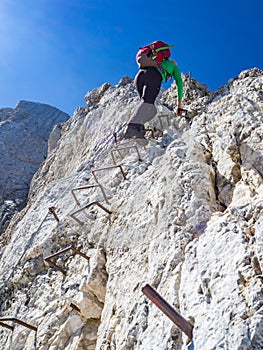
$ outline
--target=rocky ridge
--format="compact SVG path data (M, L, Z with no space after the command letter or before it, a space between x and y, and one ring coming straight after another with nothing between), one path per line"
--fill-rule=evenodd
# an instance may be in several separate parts
M0 173L0 235L7 227L12 216L23 208L26 204L27 197L31 181L34 174L45 159L48 152L48 140L52 130L55 125L59 128L61 123L69 119L69 115L55 108L45 104L26 101L20 101L15 108L0 108L0 163L1 161Z
M200 350L229 349L261 349L263 345L262 286L263 252L262 207L263 145L262 141L263 89L263 72L255 68L241 73L213 94L204 85L185 75L185 107L191 111L189 118L173 116L177 92L174 86L161 94L157 103L159 113L150 126L163 131L158 140L152 140L145 146L133 142L130 149L117 151L112 134L119 131L139 101L130 78L123 78L116 87L107 84L86 94L87 107L77 109L72 117L62 125L61 136L55 130L51 136L48 156L32 179L27 207L14 217L5 234L5 245L1 250L1 317L15 317L37 327L37 332L17 325L11 333L9 329L0 328L0 342L3 349L136 350L154 350L191 349ZM188 343L185 335L143 295L141 289L147 282L153 287L194 326L192 343ZM45 258L73 244L89 259L71 250L53 258L53 262L65 270L65 274L50 265ZM71 214L91 203L101 203L103 208L93 205L77 213L74 220ZM54 206L58 220L47 210ZM114 153L118 163L114 169ZM105 172L98 169L110 167Z

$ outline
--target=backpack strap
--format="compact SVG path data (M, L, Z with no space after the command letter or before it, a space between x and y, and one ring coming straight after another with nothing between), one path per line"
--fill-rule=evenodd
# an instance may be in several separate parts
M175 47L172 45L170 46L166 46L162 47L152 50L153 51L157 53L158 52L162 50L164 50L169 49Z

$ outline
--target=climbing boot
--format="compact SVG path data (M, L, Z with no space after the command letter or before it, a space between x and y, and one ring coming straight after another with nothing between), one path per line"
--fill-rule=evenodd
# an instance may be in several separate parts
M146 134L145 128L143 124L129 123L127 126L127 128L123 136L123 137L127 139L131 139L136 138L145 139L144 134L145 136L145 132Z
M140 132L144 137L146 133L146 130L144 124L137 124Z

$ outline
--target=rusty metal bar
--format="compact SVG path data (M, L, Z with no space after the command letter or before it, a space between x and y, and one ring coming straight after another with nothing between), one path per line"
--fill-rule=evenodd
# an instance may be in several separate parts
M59 219L55 211L56 208L54 207L50 207L49 210L49 214L52 214L56 220L58 223L59 221Z
M79 250L73 246L72 245L72 249L75 253L76 254L77 254L86 259L87 260L91 259L90 258Z
M126 146L128 147L123 147L119 148L119 147L115 149L112 150L111 153L113 160L114 164L117 165L117 163L113 152L118 152L123 150L130 149L134 148L136 151L138 156L138 160L141 161L142 159L141 160L140 156L137 146ZM123 156L122 158L124 158Z
M121 159L122 161L124 158L124 157L120 151L119 147L118 149L117 147L116 149L111 151L111 155L113 159L114 164L117 165L117 163L114 156L113 152L116 151L119 155L119 156Z
M109 204L106 194L103 188L100 184L96 184L98 185L93 185L78 187L71 190L71 192L77 204L77 205L81 205L80 204L76 196L75 191L80 190L82 190L96 187L100 187L102 193L105 201L108 205Z
M63 269L58 265L49 259L48 258L44 258L44 259L48 264L52 266L56 269L58 270L65 275L66 275L66 271Z
M118 145L124 146L122 145L127 145L133 143L134 145L134 143L138 144L139 139L140 140L144 141L143 140L138 138L136 139L128 139L124 141L124 139L121 140L121 144L118 144L116 147L120 146ZM146 149L145 145L139 144L141 146L145 149Z
M93 201L95 202L90 203L87 205L79 209L71 214L70 215L73 219L77 221L80 225L82 225L85 223L83 222L77 218L76 219L75 215L84 210L88 208L93 205L97 205L98 206L102 209L109 214L112 214L112 212L106 208L100 203L97 201Z
M72 212L74 213L70 214L71 217L81 225L84 225L84 222L80 220L75 216L76 212ZM79 212L78 210L77 213Z
M2 323L7 321L11 321L18 324L35 331L37 331L37 327L31 325L27 323L16 318L0 318L0 322ZM13 326L8 326L11 327Z
M83 253L72 245L70 246L65 248L43 259L47 262L61 272L65 275L66 275L66 271L58 265L52 261L51 262L51 258L57 257L58 256L70 250L73 250L74 253L79 255L88 260L89 260L89 257Z
M115 168L120 168L122 174L124 179L126 179L126 175L121 165L116 165L114 166L106 167L92 170L92 173L94 177L96 182L99 183L99 182L96 176L95 177L95 172L106 170L112 169Z
M49 258L57 257L57 256L62 254L68 251L73 248L73 245L70 246L65 248L59 251L58 252L46 257L45 259L51 259Z
M169 317L191 340L193 336L193 325L185 319L160 296L151 286L147 284L147 285L142 288L142 292L168 317Z
M14 326L11 326L2 322L0 322L0 326L4 327L12 331L14 330Z
M79 307L72 303L71 302L70 307L80 313L81 311Z
M112 158L115 165L117 164L117 162L115 158L114 153L112 153L116 150L112 150L111 153ZM123 157L121 153L119 152L118 152L122 159L123 159Z

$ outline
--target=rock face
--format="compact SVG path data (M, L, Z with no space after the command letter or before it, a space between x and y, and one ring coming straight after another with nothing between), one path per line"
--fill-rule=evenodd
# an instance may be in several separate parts
M263 349L262 273L263 267L263 218L262 214L263 198L262 120L263 110L263 72L255 68L244 72L213 94L202 84L185 75L185 105L191 113L185 117L176 118L173 113L176 90L173 86L161 95L157 103L159 114L151 123L160 137L142 145L134 141L116 146L112 134L120 130L136 106L138 98L130 78L123 78L117 86L106 84L86 95L87 108L78 108L70 119L63 124L59 141L54 133L50 154L35 175L31 184L28 204L25 209L14 217L4 235L5 245L1 249L1 310L0 319L5 325L0 328L1 349L76 350L168 350ZM150 285L194 327L192 343L188 342L185 334L142 293L142 286ZM2 320L5 318L19 319L37 328L37 332L32 328ZM5 328L7 323L13 330Z
M54 126L69 119L69 115L51 106L39 103L24 101L20 101L14 109L10 108L4 108L0 109L0 160L1 164L0 171L0 235L5 230L13 215L25 206L31 180L34 174L46 157L48 148L48 140L51 132Z

